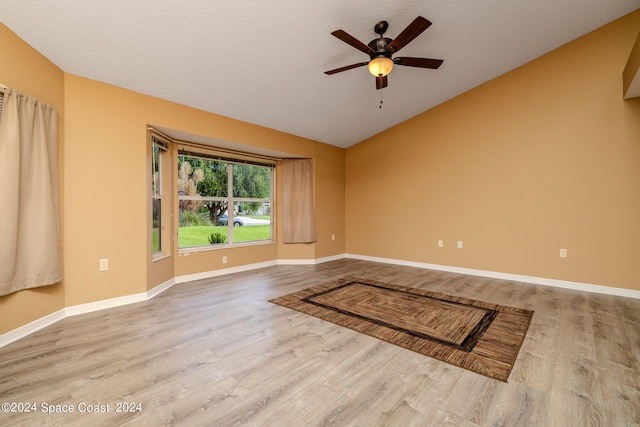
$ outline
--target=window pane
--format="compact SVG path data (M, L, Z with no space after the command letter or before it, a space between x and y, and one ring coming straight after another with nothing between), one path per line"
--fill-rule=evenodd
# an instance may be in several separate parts
M152 196L158 196L162 194L161 177L161 150L157 145L153 144L152 147Z
M220 219L227 209L228 201L215 201L203 199L207 197L226 197L228 193L228 163L216 160L180 155L178 161L179 227L179 248L199 246L206 246L211 244L228 243L228 232L225 226L218 225ZM204 198L198 200L184 199L193 197Z
M163 150L153 142L152 147L152 203L152 253L156 254L163 251L162 232L162 164Z
M161 199L153 199L152 204L152 249L154 253L162 251L161 230Z
M228 163L220 161L186 156L179 156L178 167L178 194L186 196L221 197L226 197L228 194Z
M254 198L263 199L271 197L271 168L267 167L253 165L235 164L233 167L233 196L240 198Z
M236 214L234 218L234 223L239 220L239 224L233 228L233 242L243 242L267 240L271 240L271 206L269 202L235 202L234 207Z
M194 211L188 208L179 207L179 248L202 246L207 246L213 244L228 243L228 228L225 226L213 225L209 218L208 209L201 204L200 208ZM210 243L212 239L214 243Z

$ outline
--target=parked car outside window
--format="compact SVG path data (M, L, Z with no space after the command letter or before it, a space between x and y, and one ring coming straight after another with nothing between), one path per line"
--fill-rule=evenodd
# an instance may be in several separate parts
M229 215L225 214L218 219L217 224L218 225L222 226L226 226L228 223L228 216ZM233 221L233 225L236 226L242 226L243 224L243 220L237 217L234 217Z

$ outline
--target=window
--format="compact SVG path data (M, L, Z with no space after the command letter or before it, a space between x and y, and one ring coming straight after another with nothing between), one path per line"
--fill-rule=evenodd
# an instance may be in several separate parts
M152 192L152 251L153 255L158 255L164 253L164 241L163 237L164 221L163 209L167 210L163 203L163 160L168 149L168 143L152 135Z
M205 154L180 151L178 158L178 185L179 219L178 244L180 249L191 248L208 248L218 245L246 244L272 241L272 219L271 210L273 171L273 165L243 162L234 159L209 157Z

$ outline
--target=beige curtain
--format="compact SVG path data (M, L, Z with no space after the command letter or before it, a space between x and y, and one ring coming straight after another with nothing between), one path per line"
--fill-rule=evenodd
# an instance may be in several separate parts
M4 91L0 122L0 296L20 290L58 283L62 278L59 230L59 209L57 151L57 114L55 108L8 88Z
M316 242L314 191L314 172L312 159L286 159L281 161L283 215L284 221L283 225L284 243L309 243Z

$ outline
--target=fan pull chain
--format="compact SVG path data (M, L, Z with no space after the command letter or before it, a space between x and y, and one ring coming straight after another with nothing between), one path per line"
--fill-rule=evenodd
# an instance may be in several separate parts
M380 110L382 107L383 102L382 95L382 90L377 91L379 92L380 99L379 108Z

